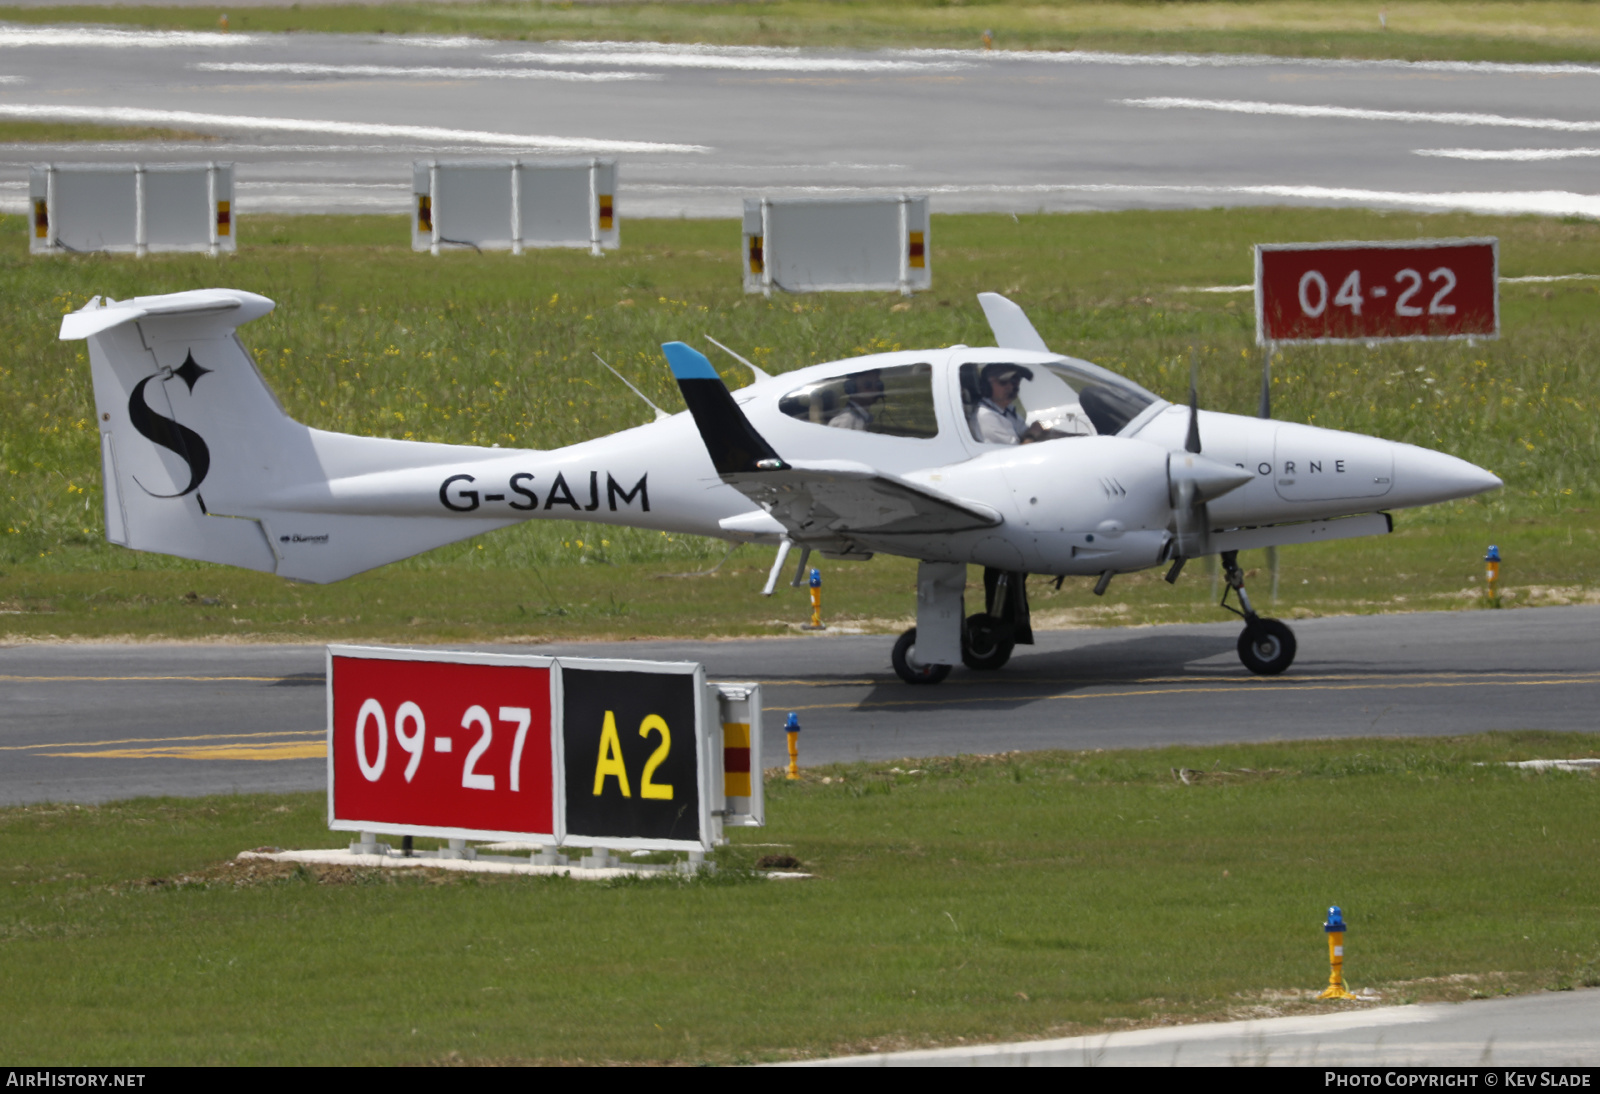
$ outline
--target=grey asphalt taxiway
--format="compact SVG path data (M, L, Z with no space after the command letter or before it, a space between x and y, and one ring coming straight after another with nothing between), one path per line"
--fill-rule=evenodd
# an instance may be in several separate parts
M1343 1068L1406 1067L1461 1068L1465 1071L1440 1086L1589 1086L1587 1071L1600 1063L1600 1046L1593 1034L1600 1025L1600 990L1580 990L1450 1004L1372 1007L1290 1017L1163 1027L1052 1040L840 1057L788 1066L1048 1066L1052 1067L1163 1066L1281 1066ZM1359 1075L1327 1086L1405 1086L1409 1076Z
M1368 736L1436 736L1499 730L1594 731L1600 723L1600 606L1332 618L1295 622L1300 657L1287 675L1271 679L1251 678L1235 657L1237 626L1231 623L1044 632L997 674L958 670L936 688L901 684L889 667L890 636L830 636L721 641L649 641L514 647L524 652L702 662L712 679L762 681L767 766L781 762L784 714L796 710L802 723L803 764L1046 748L1083 749ZM326 723L325 654L321 645L31 644L0 649L0 805L50 800L92 802L129 797L324 788Z

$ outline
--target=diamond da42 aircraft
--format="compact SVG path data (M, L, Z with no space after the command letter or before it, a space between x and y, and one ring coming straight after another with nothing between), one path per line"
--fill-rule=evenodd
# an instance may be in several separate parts
M1444 453L1348 432L1199 410L1172 404L1108 370L1049 350L1019 307L995 293L979 295L998 346L890 352L767 375L751 364L755 382L731 392L702 354L680 341L662 347L689 411L556 450L514 450L354 436L310 428L291 419L266 385L235 329L273 309L272 301L246 291L212 289L89 304L62 319L61 339L87 339L101 440L107 539L131 548L238 566L308 582L328 582L530 518L588 521L780 545L765 592L771 593L791 545L801 548L796 584L812 550L833 558L866 558L878 552L918 559L916 626L898 638L891 661L907 683L938 683L958 661L976 669L999 669L1017 644L1032 643L1025 579L1030 574L1094 577L1101 593L1114 575L1164 565L1173 581L1186 560L1218 553L1243 632L1238 647L1244 666L1261 675L1282 672L1296 655L1291 629L1253 611L1237 560L1239 550L1388 533L1392 509L1444 502L1501 486L1494 474ZM984 610L967 617L963 595L969 564L984 566Z

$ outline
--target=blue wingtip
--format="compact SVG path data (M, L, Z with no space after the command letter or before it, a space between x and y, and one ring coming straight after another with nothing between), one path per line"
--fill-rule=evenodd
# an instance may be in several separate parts
M705 356L685 343L675 341L662 344L662 348L674 376L677 380L696 379L707 379L718 380L720 377Z

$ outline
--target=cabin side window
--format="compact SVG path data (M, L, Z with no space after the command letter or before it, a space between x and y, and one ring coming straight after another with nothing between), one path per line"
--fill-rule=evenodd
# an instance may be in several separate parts
M778 409L792 418L821 426L901 437L933 438L938 430L933 398L931 364L916 364L867 369L814 381L781 397Z

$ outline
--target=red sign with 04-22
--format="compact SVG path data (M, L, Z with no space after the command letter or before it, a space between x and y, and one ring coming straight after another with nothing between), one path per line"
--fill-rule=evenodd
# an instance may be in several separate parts
M1418 240L1388 243L1266 244L1256 246L1256 279L1257 339L1259 343L1444 339L1498 336L1498 264L1496 239L1460 239L1456 240Z

